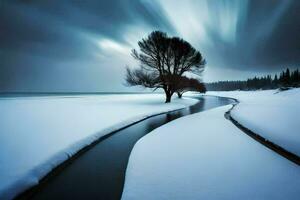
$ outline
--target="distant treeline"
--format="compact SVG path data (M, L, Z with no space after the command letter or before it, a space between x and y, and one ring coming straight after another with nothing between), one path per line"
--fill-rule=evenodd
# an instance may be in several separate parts
M288 67L287 69L283 71L278 75L273 76L269 75L261 77L257 77L251 78L245 81L222 81L210 83L205 83L207 90L214 91L222 91L243 90L247 90L268 89L274 89L282 87L300 87L300 74L298 69L293 71L290 71Z

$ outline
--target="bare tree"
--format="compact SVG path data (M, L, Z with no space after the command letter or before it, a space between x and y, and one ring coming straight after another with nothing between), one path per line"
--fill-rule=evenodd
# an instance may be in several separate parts
M126 80L128 85L133 86L140 85L149 88L162 88L166 95L166 103L170 102L172 96L176 91L177 84L176 81L180 77L184 75L184 73L189 72L197 74L201 74L205 65L205 61L200 53L187 42L177 37L168 38L167 34L159 31L154 31L146 38L138 42L138 44L140 51L132 50L132 55L140 64L140 68L136 69L131 69L127 68Z

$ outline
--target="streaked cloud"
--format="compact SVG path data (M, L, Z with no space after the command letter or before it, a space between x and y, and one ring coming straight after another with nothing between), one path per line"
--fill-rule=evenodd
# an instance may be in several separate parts
M208 81L214 80L235 79L243 78L256 73L275 72L282 67L300 65L300 41L298 37L300 33L300 2L296 0L189 0L182 1L164 0L122 0L100 1L93 0L85 1L50 0L38 1L4 0L0 6L0 58L1 62L0 71L0 90L39 90L38 84L42 90L87 90L112 91L128 90L122 85L123 81L124 66L128 65L132 66L137 64L130 56L130 50L137 47L137 41L146 36L153 30L162 30L171 35L182 37L201 50L208 62L207 69L204 79ZM109 85L105 84L108 76L112 80Z

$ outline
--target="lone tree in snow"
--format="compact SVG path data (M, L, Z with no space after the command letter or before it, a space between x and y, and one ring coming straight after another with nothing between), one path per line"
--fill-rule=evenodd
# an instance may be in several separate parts
M143 87L156 89L161 88L164 90L166 97L166 103L170 102L173 94L177 92L179 81L185 73L193 73L199 75L201 75L204 69L206 63L200 52L198 51L183 39L176 37L168 37L167 34L159 31L154 31L146 38L138 42L138 45L141 51L132 50L132 56L140 62L140 67L135 69L131 69L127 67L126 81L129 86L143 86Z

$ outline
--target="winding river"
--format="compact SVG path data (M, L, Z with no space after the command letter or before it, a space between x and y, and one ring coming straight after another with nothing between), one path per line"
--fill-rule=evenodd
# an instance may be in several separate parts
M110 135L102 139L98 142L80 153L56 169L43 179L40 184L19 196L18 199L41 199L45 200L62 199L102 199L109 200L120 199L122 193L125 177L125 173L130 153L135 143L142 137L154 129L163 125L171 121L184 116L217 107L234 103L235 102L231 99L221 97L205 96L194 97L200 100L199 102L192 106L179 110L151 117L129 126Z

